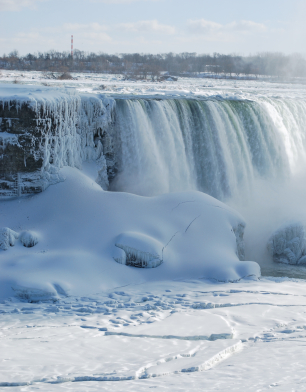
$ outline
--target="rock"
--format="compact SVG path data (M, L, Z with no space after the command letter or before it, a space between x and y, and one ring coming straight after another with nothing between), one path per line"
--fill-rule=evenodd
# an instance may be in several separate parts
M33 247L38 243L38 239L36 234L32 232L30 232L24 231L26 232L22 232L19 238L24 247L28 247L29 248Z
M12 230L6 227L1 229L0 230L0 249L4 250L8 250L10 246L14 246L15 245L15 241L19 238L19 234Z
M305 228L302 223L298 222L294 222L279 229L273 233L269 240L268 244L268 248L274 262L287 264L294 265L302 264L306 264L306 235Z

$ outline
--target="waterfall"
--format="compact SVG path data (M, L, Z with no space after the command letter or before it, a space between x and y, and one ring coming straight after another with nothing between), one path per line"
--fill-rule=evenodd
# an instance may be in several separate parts
M150 195L185 190L197 190L202 191L222 200L227 199L246 189L251 189L256 178L271 179L285 178L295 171L301 158L305 158L306 101L261 98L256 101L215 99L183 99L125 98L116 100L116 118L114 128L114 137L118 162L118 175L112 185L112 190L122 190L143 195Z

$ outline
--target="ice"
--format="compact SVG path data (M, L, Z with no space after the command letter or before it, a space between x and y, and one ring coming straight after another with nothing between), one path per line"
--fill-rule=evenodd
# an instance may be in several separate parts
M111 155L112 151L111 138L106 134L112 121L114 103L113 99L95 95L79 94L71 89L49 88L43 87L38 89L34 86L18 86L1 84L0 89L0 104L4 116L10 115L12 118L1 117L3 128L0 133L0 151L5 166L1 172L1 180L6 182L0 196L19 196L44 190L51 184L56 183L64 179L59 175L59 170L64 166L69 166L81 168L84 161L92 160L96 162L97 168L96 180L106 190L109 184L108 173L112 171L111 166L114 165ZM13 177L18 175L17 185L9 184ZM14 162L10 157L12 147L14 152Z
M115 245L116 247L122 249L126 255L119 257L113 257L119 263L131 266L142 268L155 268L163 262L162 257L162 253L163 245L159 242L150 236L139 233L133 232L127 232L118 236Z
M236 252L239 259L241 260L245 260L245 254L244 235L245 225L244 223L240 223L235 227L233 227L233 230L236 237L237 248Z
M282 227L273 233L268 243L268 248L273 258L276 263L280 263L296 265L301 264L306 264L306 238L305 229L302 223L297 222L293 222L288 225Z

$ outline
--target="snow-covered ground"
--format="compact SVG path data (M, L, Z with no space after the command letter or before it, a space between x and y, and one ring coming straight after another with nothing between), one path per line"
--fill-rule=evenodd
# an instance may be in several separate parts
M50 187L43 194L0 202L0 228L10 227L12 239L7 237L8 231L0 231L2 244L6 241L7 250L0 250L0 391L150 391L269 391L306 391L304 348L306 344L306 280L260 277L259 265L251 261L240 261L238 255L244 252L238 239L245 220L225 204L198 192L172 193L151 198L122 193L104 192L95 182L97 168L95 163L85 163L82 172L74 168L64 168L61 172L66 180ZM146 95L195 97L220 96L227 98L278 97L305 98L306 88L302 85L247 81L227 81L200 79L180 79L176 82L148 83L125 81L114 75L76 74L76 81L41 80L41 73L2 71L1 83L13 82L38 85L44 83L60 87L74 87L81 92L114 95ZM283 205L272 193L270 204L258 203L261 209L252 211L247 204L241 210L249 222L254 214L260 219L266 214L266 230L270 230L268 216L277 215ZM291 216L303 203L284 190L288 204L287 214ZM23 247L24 238L33 238L39 242L31 248ZM136 268L127 264L136 261L153 268ZM259 237L248 235L248 242ZM297 271L300 267L290 266Z
M1 70L0 79L0 83L11 83L37 85L45 85L55 87L72 87L83 93L91 93L104 94L114 96L118 95L121 96L147 96L200 98L214 96L227 99L254 99L255 96L259 97L282 98L306 98L306 93L305 84L299 80L298 83L289 83L249 80L238 80L191 78L180 78L176 81L150 82L126 80L122 75L117 75L93 73L71 73L75 80L59 80L46 78L46 74L38 71L15 71Z
M269 279L265 278L257 281L243 281L235 284L215 283L204 280L167 281L120 287L95 294L89 297L61 297L57 302L25 303L14 300L7 300L0 305L1 318L0 381L1 390L24 391L146 391L153 389L164 391L266 391L277 387L277 391L306 391L305 367L306 321L305 311L306 301L304 281L296 281L283 278Z

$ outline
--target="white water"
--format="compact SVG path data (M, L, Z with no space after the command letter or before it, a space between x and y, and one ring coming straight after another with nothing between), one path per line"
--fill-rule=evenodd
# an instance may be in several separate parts
M119 161L119 173L112 189L123 190L144 195L151 195L181 190L194 189L202 191L223 200L235 197L246 189L251 190L256 178L273 179L284 179L294 173L305 154L306 101L268 99L255 101L226 100L210 99L206 100L176 99L117 99L116 104L115 144Z

